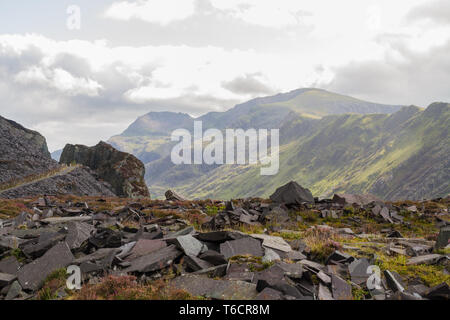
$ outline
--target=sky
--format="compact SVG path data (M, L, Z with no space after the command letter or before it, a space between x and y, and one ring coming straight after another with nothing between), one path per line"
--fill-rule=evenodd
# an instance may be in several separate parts
M137 117L152 111L173 111L198 116L211 111L224 111L250 99L307 87L316 87L374 102L425 107L436 101L450 102L450 0L217 0L98 0L94 1L80 0L0 1L0 115L13 120L44 135L51 151L63 148L66 143L93 145L125 130Z

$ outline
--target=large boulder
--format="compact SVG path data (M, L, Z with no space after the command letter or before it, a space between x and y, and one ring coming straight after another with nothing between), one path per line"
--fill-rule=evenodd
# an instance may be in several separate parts
M149 191L144 180L145 168L143 163L134 156L128 153L118 151L110 145L104 142L101 142L93 147L89 147L81 145L66 145L61 155L60 163L69 165L74 163L83 165L88 167L95 171L99 178L109 183L112 187L117 196L133 198L145 197L149 197Z
M294 181L292 181L287 184L277 189L274 194L271 195L270 198L273 202L279 203L283 203L287 205L292 205L304 203L314 203L314 198L310 190L304 188Z

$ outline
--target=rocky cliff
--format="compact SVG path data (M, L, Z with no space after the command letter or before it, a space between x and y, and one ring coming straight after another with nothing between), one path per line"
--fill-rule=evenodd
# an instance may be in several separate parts
M28 129L13 121L0 117L0 184L9 182L13 180L20 179L32 175L40 174L47 171L58 167L58 163L50 158L50 154L47 148L46 139L39 133Z
M61 155L60 164L80 164L88 167L95 171L99 178L107 182L112 186L113 190L118 196L123 197L135 198L142 197L149 197L149 192L144 180L145 170L143 163L134 156L127 153L118 151L110 145L104 142L101 142L93 147L89 147L81 145L66 145Z

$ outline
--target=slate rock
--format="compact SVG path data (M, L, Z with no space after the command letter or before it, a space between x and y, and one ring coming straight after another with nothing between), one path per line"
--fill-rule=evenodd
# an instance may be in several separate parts
M435 245L437 249L439 249L444 248L450 244L450 226L446 226L446 227L441 228Z
M435 299L450 300L450 288L448 284L444 282L445 283L443 283L432 288L428 290L428 291L425 295L426 298L431 299Z
M430 255L425 255L421 256L413 257L408 260L406 264L409 265L417 265L422 264L431 265L439 263L440 260L445 259L445 256L437 254L428 254Z
M12 300L16 298L21 294L22 288L19 283L18 281L14 281L9 288L9 289L5 298L5 300Z
M193 271L197 271L210 268L214 266L214 265L195 256L186 255L184 258L184 261L187 266Z
M129 261L131 261L143 256L144 256L161 249L167 247L167 243L161 240L155 240L139 239L133 247L129 254L124 260Z
M167 190L165 194L166 200L171 201L185 201L187 200L183 197L179 195L175 192L171 190Z
M201 296L214 299L223 300L254 300L258 294L256 290L256 285L248 282L240 281L214 280L203 276L195 275L186 275L184 276L178 277L171 281L170 284L173 288L189 292L192 296Z
M225 264L227 263L227 259L225 259L224 255L212 250L207 250L207 251L199 255L199 258L210 263L215 266Z
M283 203L289 205L294 205L304 203L314 203L314 198L312 194L309 190L302 187L296 182L292 181L287 184L277 189L274 194L271 195L270 198L273 202L278 203Z
M93 226L86 223L80 222L70 222L67 227L68 228L68 232L66 237L66 241L70 249L77 249L81 247L85 241L87 241L95 230Z
M292 249L291 247L282 237L272 236L264 234L253 234L250 236L256 239L260 239L264 241L263 242L262 244L264 247L274 249L285 252L289 252L293 250Z
M207 247L201 242L195 238L191 235L183 235L185 236L180 236L173 240L170 240L167 242L175 244L179 249L183 250L186 255L194 256L198 256L201 252L207 251Z
M332 295L329 289L325 286L321 284L319 284L318 299L319 300L334 300Z
M279 260L281 260L280 256L273 250L269 248L264 248L265 252L263 257L262 260L263 263L267 263Z
M122 243L122 236L120 232L105 228L99 228L95 231L97 232L89 238L89 243L93 245L94 247L99 248L117 248L121 247Z
M369 261L367 259L363 258L363 259L356 260L351 263L348 268L350 273L352 282L353 282L359 285L366 282L370 275L370 274L367 273L367 270L370 265Z
M2 288L9 285L15 280L17 279L17 276L12 274L2 273L0 273L0 288Z
M331 284L332 291L332 295L335 300L352 300L353 298L351 285L349 284L344 280L338 276L334 274L331 275L331 279L332 285Z
M386 281L388 288L394 292L394 293L399 291L402 292L405 290L405 286L399 274L393 271L385 270L384 273Z
M283 298L283 297L282 293L278 291L271 288L267 287L256 296L254 300L272 300L270 301L278 300L282 300Z
M181 251L177 249L175 245L170 245L170 246L160 249L149 254L138 258L130 262L131 266L124 270L124 272L137 272L144 273L157 271L165 268L171 264L176 259L182 255Z
M243 255L251 255L259 257L262 257L264 254L261 244L261 242L252 238L249 237L236 240L228 241L220 245L220 253L223 254L226 259L228 259L234 256Z
M49 250L41 257L26 265L19 269L18 274L19 282L23 289L35 291L41 287L46 277L56 270L66 267L73 262L74 258L66 242L61 242Z
M0 273L4 273L16 275L20 267L20 265L16 258L14 257L9 257L0 261Z

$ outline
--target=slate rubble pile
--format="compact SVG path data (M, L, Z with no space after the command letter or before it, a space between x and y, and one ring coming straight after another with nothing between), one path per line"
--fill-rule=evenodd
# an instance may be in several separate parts
M324 262L313 261L308 247L302 239L287 241L281 237L268 235L299 222L289 213L293 210L314 210L318 216L340 218L348 205L366 210L375 220L396 225L405 223L395 206L376 200L367 202L367 198L339 196L326 200L311 199L307 191L292 183L277 191L271 201L255 199L213 203L224 209L213 216L207 216L205 202L175 201L182 198L173 192L167 192L168 201L138 201L110 210L94 210L85 202L62 201L55 197L43 197L29 204L34 214L24 212L13 219L0 221L0 299L35 299L48 276L57 270L74 264L81 268L83 284L95 283L105 275L136 275L140 281L158 280L170 270L177 270L177 276L167 284L194 295L214 299L283 300L352 300L355 290L367 290L366 299L382 300L387 299L415 300L428 299L449 299L450 289L446 282L431 288L419 280L408 281L394 271L383 270L378 288L368 288L369 278L368 268L376 264L374 259L358 258L336 249ZM438 248L449 247L449 225L443 220L437 241L403 238L400 233L391 230L384 238L385 250L408 257L408 265L426 264L441 265L449 272L449 255L435 253ZM198 232L185 220L170 212L188 213L193 211L201 213L203 232ZM261 234L249 234L234 230L240 226L263 227L272 225ZM351 237L364 237L347 228L335 231ZM61 290L57 297L63 299L68 294ZM409 208L412 213L419 209ZM156 214L166 211L167 215Z

